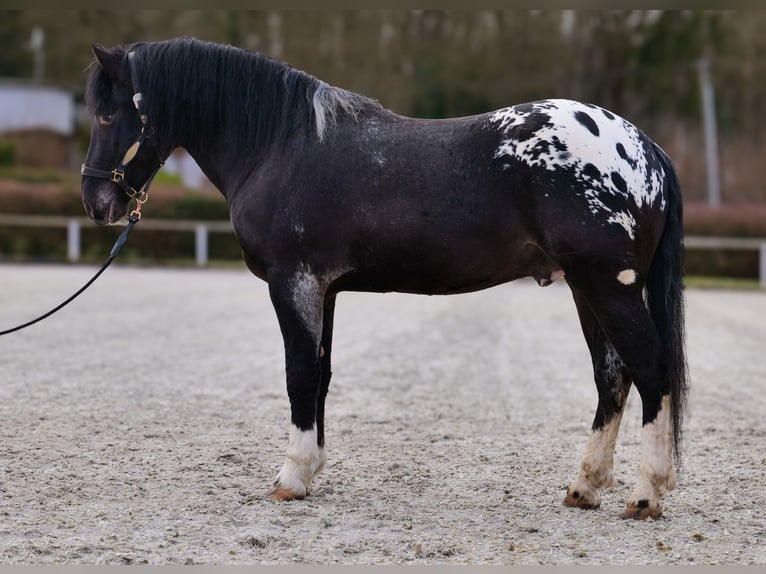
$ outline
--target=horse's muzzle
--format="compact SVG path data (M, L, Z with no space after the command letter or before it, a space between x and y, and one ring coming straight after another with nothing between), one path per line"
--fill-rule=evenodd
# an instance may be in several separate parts
M84 177L82 185L82 196L84 208L86 213L96 224L101 225L115 223L128 214L128 205L127 196L123 199L121 191L109 182L87 181Z

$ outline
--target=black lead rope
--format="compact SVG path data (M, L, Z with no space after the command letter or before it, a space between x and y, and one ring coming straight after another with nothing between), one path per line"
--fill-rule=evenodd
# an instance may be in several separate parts
M148 198L148 190L156 174L163 164L155 135L155 131L150 122L144 103L143 94L137 89L134 71L135 52L130 51L128 57L131 79L134 89L133 101L138 113L142 125L140 133L136 140L128 149L117 167L110 171L92 168L83 164L80 171L83 176L105 179L113 182L123 189L130 198L136 200L136 207L129 216L127 226L117 239L107 260L91 279L73 295L53 309L31 321L7 330L0 331L0 336L12 333L32 325L52 315L70 303L89 287L106 269L119 254L132 228L140 219L141 206ZM154 170L141 188L135 190L125 179L125 168L136 156L142 145L148 140L152 141L160 163Z
M0 332L0 336L15 332L30 326L52 315L70 303L89 287L106 269L119 254L123 247L132 228L140 219L140 214L135 211L129 216L127 225L116 241L107 260L91 279L76 292L66 300L54 308L42 315L30 321L12 328Z

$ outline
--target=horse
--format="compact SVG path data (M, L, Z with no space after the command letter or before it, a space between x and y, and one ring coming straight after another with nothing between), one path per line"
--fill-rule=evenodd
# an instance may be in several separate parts
M116 223L129 212L132 197L143 203L152 177L175 147L184 147L227 201L232 224L249 271L266 282L284 342L286 386L291 408L286 458L268 494L276 501L301 499L311 493L314 479L326 464L324 414L331 374L333 319L337 295L345 290L440 295L471 292L529 276L543 287L563 278L571 291L592 363L599 400L579 470L565 493L564 505L586 509L600 507L602 490L614 485L614 449L628 391L634 384L642 402L642 426L638 479L621 516L640 520L662 516L664 494L675 488L688 386L684 326L682 198L672 159L640 130L616 114L592 104L563 99L538 100L468 117L421 120L394 113L370 98L328 84L311 75L260 53L186 37L105 48L95 43L85 92L93 129L82 173L82 197L86 213L98 224Z

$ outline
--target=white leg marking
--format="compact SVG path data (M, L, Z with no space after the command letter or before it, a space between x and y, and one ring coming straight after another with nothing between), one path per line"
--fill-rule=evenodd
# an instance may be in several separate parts
M581 505L597 507L601 500L599 489L612 487L614 483L613 466L613 457L620 424L622 417L622 411L616 415L601 429L591 433L577 478L573 481L568 490L568 500L571 496L572 501Z
M313 336L318 348L322 327L322 314L321 291L319 282L316 276L311 273L307 270L300 270L290 282L291 294L294 306L309 332Z
M670 398L666 396L663 400L655 421L644 426L642 430L641 449L638 484L629 499L628 504L635 504L639 501L648 501L650 509L656 509L661 510L660 501L666 492L674 489L676 485L675 469L672 458L672 432Z
M312 480L324 467L326 460L326 451L318 447L316 426L306 432L293 425L290 430L286 461L275 481L275 487L288 490L299 498L310 494L312 486Z
M630 285L636 282L636 272L632 269L626 269L617 274L617 280L621 283L625 285Z
M307 265L302 265L288 283L293 304L308 331L315 339L318 353L322 330L323 308L323 300L327 289L332 282L352 269L348 267L331 270L322 274L317 274Z

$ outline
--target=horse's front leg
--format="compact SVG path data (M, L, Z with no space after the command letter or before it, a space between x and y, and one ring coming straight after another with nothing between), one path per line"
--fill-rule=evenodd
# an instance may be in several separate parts
M323 468L326 458L324 449L320 448L317 427L317 405L320 389L320 344L322 331L323 293L317 278L304 270L297 271L269 278L270 296L276 312L284 341L287 389L291 408L291 422L286 460L275 481L271 497L276 500L302 499L311 492L313 477Z
M324 452L325 440L325 431L324 420L325 402L332 374L331 369L332 338L334 318L335 300L335 295L327 298L324 304L321 344L319 352L321 373L320 378L320 385L317 403L317 411L316 416L317 420L318 442L321 451Z

